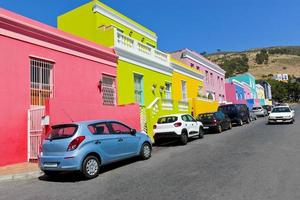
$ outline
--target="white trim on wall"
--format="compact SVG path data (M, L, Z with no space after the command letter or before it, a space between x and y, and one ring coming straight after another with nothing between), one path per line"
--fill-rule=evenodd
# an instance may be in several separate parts
M172 76L173 69L169 66L165 65L162 65L153 61L144 58L144 57L133 54L131 52L125 51L116 47L115 49L118 56L119 56L119 60L123 60L123 61L131 63L145 68L150 70L154 71L170 76Z
M183 54L183 56L192 60L203 65L209 69L223 76L225 76L226 71L225 71L219 67L219 70L216 69L211 66L208 66L208 65L204 63L204 61L204 59L201 58L194 55L188 51L184 51ZM205 61L206 62L207 62L209 61Z
M171 63L171 66L174 70L175 71L179 73L183 74L190 77L194 79L203 81L204 75L200 74L197 73L186 68L181 66L174 63Z
M100 5L99 4L95 4L93 8L93 12L97 12L119 23L147 37L156 42L157 42L157 36L140 28L140 27L133 23L125 19L120 16L109 10L108 10Z

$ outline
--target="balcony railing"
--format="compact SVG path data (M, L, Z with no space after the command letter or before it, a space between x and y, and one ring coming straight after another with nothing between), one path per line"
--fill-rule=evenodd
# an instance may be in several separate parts
M169 59L169 55L156 49L151 47L136 40L116 30L115 31L115 47L129 52L145 58L146 59L165 65L169 66L170 61Z
M173 110L173 99L162 99L162 108L165 110Z

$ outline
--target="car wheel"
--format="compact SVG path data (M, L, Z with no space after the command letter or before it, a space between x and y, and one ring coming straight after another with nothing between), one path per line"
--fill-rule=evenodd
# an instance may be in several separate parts
M248 117L246 121L246 122L248 125L251 121L249 117Z
M220 125L218 125L217 130L218 133L222 133L222 126Z
M61 172L55 171L50 171L44 170L46 171L43 171L45 175L49 176L47 177L52 177L56 176Z
M204 131L202 127L200 127L199 130L199 134L198 135L199 139L202 139L204 136Z
M229 125L229 129L232 129L232 123L230 121Z
M157 146L161 145L161 141L159 140L154 140L154 145Z
M140 151L140 157L144 160L146 160L150 158L151 157L152 149L150 144L146 142L146 143L143 144Z
M86 157L83 162L82 168L82 172L85 177L86 178L91 179L97 177L99 173L100 167L100 163L97 157L91 155L91 156Z
M186 145L188 141L188 137L187 133L184 132L181 134L180 141L182 145Z
M242 126L243 124L243 122L241 118L238 123L239 126Z

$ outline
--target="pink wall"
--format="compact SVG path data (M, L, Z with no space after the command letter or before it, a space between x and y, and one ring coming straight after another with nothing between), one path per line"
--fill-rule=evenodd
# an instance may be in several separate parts
M225 83L226 98L228 99L225 99L229 102L235 103L236 101L236 92L235 85L230 83Z
M139 110L137 105L132 105L121 107L111 107L103 106L102 101L102 96L99 92L98 87L98 83L103 74L115 75L117 58L113 50L83 40L57 30L53 28L20 16L2 9L0 9L0 77L0 92L1 98L0 111L0 166L28 161L27 160L27 112L30 107L30 57L35 57L53 61L54 63L53 73L54 79L54 97L49 104L49 109L51 122L70 122L62 112L62 109L74 118L74 120L81 120L105 118L109 118L118 119L127 123L133 127L139 129Z
M225 76L212 70L200 63L196 62L190 58L182 57L182 53L186 51L190 52L196 56L206 60L206 61L211 62L201 55L197 53L191 51L187 49L185 49L172 53L173 57L180 60L186 64L190 66L193 65L193 68L203 71L204 75L204 84L206 91L208 91L213 92L217 101L219 101L219 95L224 96L224 100L226 100L225 85Z
M8 164L26 161L27 157L27 111L29 108L30 100L29 79L29 65L28 56L23 56L26 50L27 49L23 49L23 45L19 46L17 41L8 39L0 35L0 58L1 62L0 67L0 96L1 94L0 102L0 150L1 154L0 159L0 166ZM21 56L15 57L15 52L20 52ZM24 65L28 67L19 67Z
M244 88L243 86L245 93L245 98L248 99L252 99L251 95L251 91L250 88L245 85L244 84Z
M86 102L75 100L69 101L65 101L64 99L54 98L49 101L49 109L48 113L50 117L50 121L51 125L56 124L66 123L70 123L72 118L73 121L98 120L101 119L116 120L120 121L137 130L141 130L140 123L140 118L139 113L140 109L138 104L134 104L123 106L109 107L111 106L101 106L101 102L92 101ZM94 92L97 93L97 91Z

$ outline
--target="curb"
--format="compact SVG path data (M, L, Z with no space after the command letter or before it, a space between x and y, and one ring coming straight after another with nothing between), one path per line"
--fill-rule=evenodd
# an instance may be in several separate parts
M42 175L43 175L43 172L39 171L35 171L33 172L21 173L17 174L13 174L0 176L0 183L3 182L17 180L26 180L30 179L37 178Z

